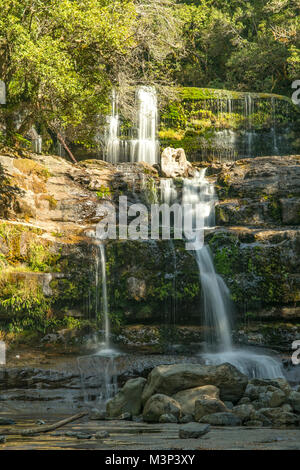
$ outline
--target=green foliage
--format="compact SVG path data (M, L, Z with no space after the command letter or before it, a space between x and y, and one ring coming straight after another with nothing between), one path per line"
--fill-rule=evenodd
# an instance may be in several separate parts
M103 199L110 198L111 196L111 192L109 187L105 187L104 185L101 185L100 190L96 194L99 199Z

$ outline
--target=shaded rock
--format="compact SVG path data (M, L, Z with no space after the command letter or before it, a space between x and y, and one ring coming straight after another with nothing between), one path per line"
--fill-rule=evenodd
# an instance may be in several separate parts
M4 436L0 436L0 444L4 444L6 441L6 437Z
M257 412L257 416L263 420L263 417L267 418L271 423L274 426L283 427L294 426L298 424L299 422L299 417L296 415L292 413L288 412L285 411L280 408L263 408ZM265 426L265 421L264 424Z
M188 364L184 364L164 365L154 368L148 377L147 383L143 391L142 400L144 404L154 393L160 393L169 395L173 395L180 391L202 386L207 385L213 385L219 388L221 400L226 400L236 402L242 397L248 383L247 376L238 371L235 367L230 364L224 364L217 366L207 366L195 364Z
M83 433L79 432L75 432L69 431L64 433L64 435L68 437L73 437L81 440L86 439L88 440L92 438L93 437L92 434Z
M181 415L181 408L179 403L175 400L171 398L166 395L160 394L156 394L149 398L144 408L143 413L143 417L144 421L149 422L159 422L160 416L167 414L171 414L175 416L178 421Z
M272 385L253 385L251 382L247 387L245 391L245 396L256 402L255 407L257 408L261 407L270 408L275 408L281 406L286 400L286 392Z
M228 410L232 410L234 408L234 404L232 402L228 401L224 401L224 403L226 407Z
M92 420L105 420L106 418L106 411L104 410L100 410L96 408L93 408L90 413L89 415L89 419Z
M220 391L217 387L210 385L206 385L208 386L197 387L176 393L173 397L180 405L183 413L189 415L193 415L195 411L195 402L200 399L206 397L214 398L218 399Z
M242 423L241 419L237 416L232 413L228 412L222 412L220 413L216 413L208 415L205 416L201 418L200 422L203 423L207 423L214 426L240 426Z
M185 415L179 419L179 421L181 424L185 424L190 423L194 421L194 417L191 415Z
M293 391L289 394L288 398L288 402L291 406L294 411L298 413L300 413L300 392L294 391Z
M105 439L109 437L110 437L110 436L109 432L105 431L99 431L94 435L95 439L100 440Z
M206 434L210 431L210 425L202 425L198 423L190 423L182 426L179 430L179 438L182 439L196 439Z
M250 404L251 402L250 398L248 397L243 397L240 401L239 399L238 405Z
M132 416L131 413L127 412L123 413L115 419L118 419L116 420L130 421L132 420Z
M245 426L250 427L263 427L263 422L258 420L250 420L245 423Z
M253 406L248 404L242 404L244 405L239 405L233 408L232 412L241 419L242 422L249 421L255 418L255 410Z
M224 403L218 399L206 397L196 401L195 406L195 421L200 421L202 417L211 414L226 412L228 411Z
M177 423L178 421L176 417L172 414L162 414L159 419L159 423Z
M130 413L132 415L139 415L142 410L142 403L141 399L143 390L146 382L146 379L139 377L140 378L132 379L128 380L121 390L117 394L114 398L107 403L106 409L108 417L117 417L126 412Z
M183 177L194 176L195 171L192 165L187 160L184 149L175 149L168 147L163 152L161 156L161 171L163 176L169 178Z
M291 405L287 404L284 404L280 407L283 411L292 413L293 411L293 409Z
M46 424L44 420L40 419L36 421L36 424L39 425L45 425Z
M0 416L0 426L7 425L13 425L17 423L12 419L6 418L1 418Z

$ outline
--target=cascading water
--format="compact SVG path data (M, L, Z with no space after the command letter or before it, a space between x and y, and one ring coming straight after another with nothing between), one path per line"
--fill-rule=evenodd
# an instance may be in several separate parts
M107 124L105 140L105 160L111 163L117 163L121 161L140 162L145 162L152 165L158 162L159 145L157 138L157 124L158 118L157 97L155 88L148 86L142 86L137 89L136 96L137 110L137 139L128 140L121 139L120 122L120 118L118 108L118 99L115 89L112 93L112 112L107 120Z
M152 165L156 163L158 154L159 146L157 139L157 121L158 117L157 102L157 97L155 89L152 87L139 87L137 91L138 115L138 140L131 141L131 151L130 160L133 162L146 162Z
M228 362L235 366L242 372L251 377L272 378L283 377L281 363L272 357L266 355L258 354L246 349L241 350L233 348L232 339L230 299L229 291L224 281L216 272L214 266L213 259L208 246L204 245L203 247L195 252L195 255L199 270L199 275L202 287L205 324L205 333L206 347L207 353L203 355L207 363L216 364ZM195 215L200 214L204 221L204 228L212 228L215 223L215 208L216 198L214 187L205 177L206 170L204 170L194 178L184 180L183 197L183 204L191 204Z
M108 307L107 285L106 266L105 246L101 243L99 246L100 254L101 267L102 279L102 308L104 324L105 338L105 349L109 351L110 341L110 327Z
M106 139L105 159L111 163L115 163L119 162L120 158L120 144L121 142L119 136L119 120L116 91L113 89L112 96L112 114L108 118L108 123L106 137L105 141Z

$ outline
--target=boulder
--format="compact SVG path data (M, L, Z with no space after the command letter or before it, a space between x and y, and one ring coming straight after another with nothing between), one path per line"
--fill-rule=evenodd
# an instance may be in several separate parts
M178 421L176 417L172 414L162 414L159 419L159 423L177 423Z
M288 402L296 413L300 413L300 392L294 391L293 391L289 394L288 398Z
M143 412L143 418L145 422L159 422L161 415L172 414L178 421L181 416L181 408L179 403L172 398L162 394L156 394L149 398L149 399L145 405Z
M239 417L232 413L228 412L222 412L220 413L216 413L207 415L201 418L200 423L206 423L215 426L240 426L242 425L242 421Z
M179 420L179 421L181 424L185 424L190 423L194 421L194 419L193 415L186 415L182 416Z
M228 410L225 405L221 400L214 398L206 397L196 401L195 406L195 421L200 421L202 417L211 414L226 412L228 411Z
M106 418L106 411L104 410L100 410L96 408L94 408L90 411L89 418L91 420L105 420Z
M146 379L139 377L140 378L132 379L128 380L123 387L117 394L114 398L107 403L106 409L108 417L116 418L125 413L129 413L133 416L141 414L142 408L142 403L141 399L143 390L146 382Z
M187 160L184 149L178 148L180 149L175 149L168 147L163 152L161 156L161 171L163 176L169 178L184 177L193 176L195 175L195 171L192 165Z
M195 438L196 439L206 434L210 431L210 425L205 425L197 423L190 423L182 426L179 430L179 438L182 439L191 439Z
M249 421L255 418L255 410L253 406L248 404L244 404L236 406L232 410L232 412L241 419L242 422Z
M173 398L181 405L182 413L189 415L194 415L195 411L195 402L201 398L208 397L218 399L220 392L217 387L210 385L201 387L197 387L179 392L174 395L173 394Z
M218 366L194 364L184 364L162 365L154 368L148 377L147 383L143 391L142 400L144 404L153 394L158 393L169 395L173 395L180 391L207 385L212 385L220 389L220 397L222 401L231 401L235 403L242 398L248 382L247 376L238 371L235 367L227 363Z
M250 427L263 427L263 422L258 420L252 420L247 422L246 421L245 426Z
M257 412L257 417L260 421L260 418L263 422L265 418L270 421L273 426L278 427L284 427L295 426L299 424L299 417L293 413L287 412L279 408L263 408Z
M286 400L286 392L281 389L269 384L267 385L254 385L253 383L249 383L246 389L245 393L245 397L247 397L254 402L256 402L252 404L258 409L262 407L269 408L275 408L281 406Z

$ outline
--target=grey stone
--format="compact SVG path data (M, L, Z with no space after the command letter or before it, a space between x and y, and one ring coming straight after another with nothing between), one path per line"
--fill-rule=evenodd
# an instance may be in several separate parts
M6 418L1 418L0 416L0 426L9 425L13 425L17 423L12 419Z
M248 427L263 427L263 422L258 420L249 420L251 421L247 421L244 425Z
M104 410L100 410L96 408L94 408L90 411L89 418L91 420L105 420L106 418L106 411Z
M294 391L293 391L289 394L287 402L288 400L288 402L292 407L295 412L300 413L300 392Z
M179 419L179 421L181 424L185 424L190 423L194 421L194 417L191 415L185 415Z
M205 416L201 418L200 423L206 423L215 426L241 426L242 422L240 418L232 413L228 412L222 412L220 413L216 413L208 415Z
M197 364L185 364L163 365L154 368L148 377L147 383L143 391L142 400L144 404L153 394L158 393L169 395L173 395L180 391L202 386L207 385L214 385L220 389L220 396L221 400L231 401L235 403L243 397L248 381L247 376L238 371L235 367L228 363L217 366L209 366Z
M181 417L181 408L178 402L177 403L174 399L162 394L156 394L151 397L147 402L144 408L143 413L143 417L144 421L149 422L159 422L160 416L167 414L171 414L175 416L177 420Z
M139 415L142 410L142 403L141 399L143 390L146 382L146 379L139 377L140 378L132 379L128 380L123 387L114 398L107 403L106 409L108 417L117 417L124 413L128 412L132 415Z
M232 410L234 408L234 404L232 402L228 401L224 401L224 403L226 407L228 410Z
M232 411L234 414L240 418L242 422L248 421L254 418L255 416L255 410L253 406L248 404L243 404L245 405L239 405L233 408Z
M211 414L219 413L228 411L224 403L220 400L212 398L207 397L200 400L197 400L195 404L195 421L199 422L203 416L205 416Z
M210 425L205 425L197 423L190 423L184 425L180 427L179 432L179 438L182 439L196 439L206 434L210 431Z
M220 392L217 387L210 385L198 387L181 391L172 396L180 404L183 414L194 415L195 411L195 402L202 398L209 397L218 399Z
M176 417L172 414L162 414L159 419L159 423L177 423L178 421Z
M0 436L0 444L4 444L6 441L6 437L4 436Z

